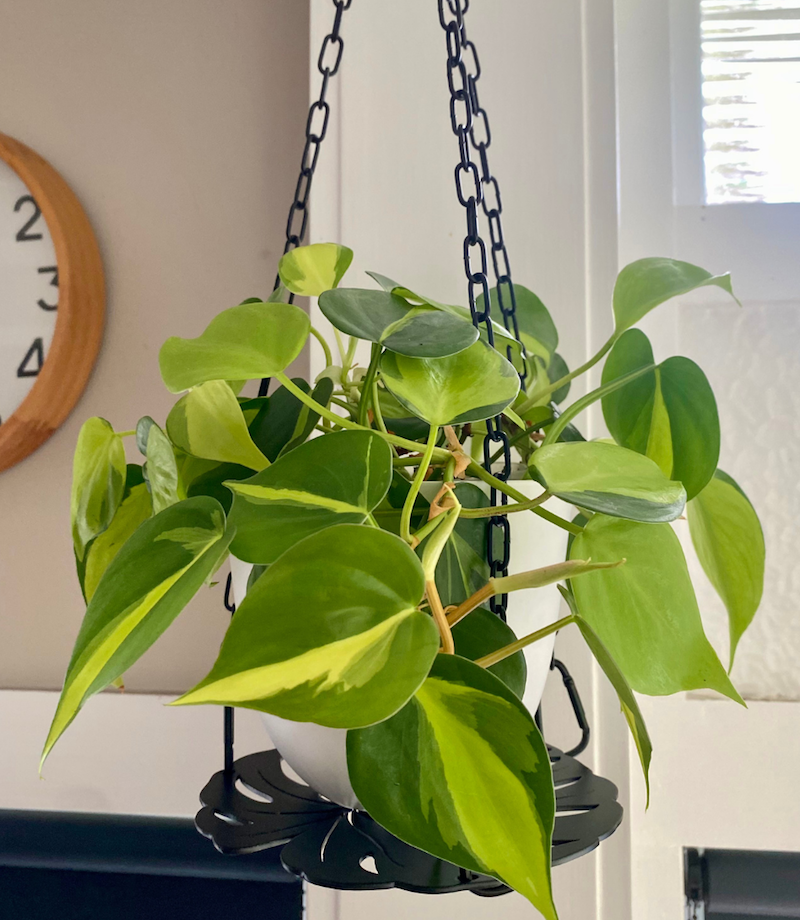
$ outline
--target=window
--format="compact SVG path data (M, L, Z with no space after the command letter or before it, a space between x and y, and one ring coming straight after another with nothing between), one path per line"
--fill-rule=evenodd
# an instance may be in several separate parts
M759 202L772 203L800 202L800 0L701 0L701 32L703 91L703 131L705 186L705 203Z

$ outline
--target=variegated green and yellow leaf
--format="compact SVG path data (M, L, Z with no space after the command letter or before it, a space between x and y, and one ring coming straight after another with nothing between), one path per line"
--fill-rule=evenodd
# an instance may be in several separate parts
M333 243L318 243L295 248L286 253L279 262L279 275L284 286L290 291L301 296L315 297L330 289L336 288L352 262L353 252L349 248Z
M147 460L144 472L152 498L153 512L158 513L179 500L178 487L178 468L172 444L159 426L149 417L143 417L137 425L137 444Z
M177 402L167 417L167 431L173 444L186 453L199 458L237 464L256 470L261 470L269 466L269 461L255 445L249 433L239 402L225 381L219 380L205 383L192 389Z
M349 776L359 800L374 819L399 838L435 856L471 870L496 877L525 896L549 920L556 920L550 881L551 843L555 806L549 757L539 730L521 702L499 679L468 660L454 655L439 655L427 680L400 713L379 724L347 734Z
M75 555L79 565L83 562L87 544L110 525L123 495L126 479L126 461L121 437L115 433L109 422L101 418L90 418L81 428L74 456L71 498L71 513L72 533Z
M220 562L232 535L226 528L225 516L219 503L208 497L198 497L175 504L143 523L121 548L102 576L89 604L77 638L54 719L43 751L43 760L88 698L106 687L129 668L163 633Z
M634 451L612 444L597 441L587 442L574 441L544 445L533 453L530 466L531 473L549 491L563 500L591 510L618 517L647 522L664 522L674 520L682 514L686 501L686 493L681 483L668 479L654 461Z
M140 482L131 488L119 506L111 525L94 539L88 548L82 586L87 603L91 600L103 574L125 543L145 520L152 516L153 510L150 494L144 482Z
M252 478L227 484L235 496L230 518L238 531L231 550L237 557L249 562L266 564L274 562L283 552L303 538L332 525L344 523L362 523L387 493L392 475L391 450L379 435L368 431L342 431L314 439L301 445Z
M292 304L248 302L226 310L217 315L199 337L192 339L170 337L162 346L159 356L162 377L170 392L177 393L208 381L247 380L272 376L287 367L299 354L309 334L310 322L304 311Z
M288 550L255 582L232 621L213 669L200 684L176 701L177 705L212 703L252 708L290 719L343 728L367 725L386 718L399 710L423 682L439 649L439 635L431 617L417 609L425 586L419 560L405 543L396 536L369 526L342 524L312 535Z

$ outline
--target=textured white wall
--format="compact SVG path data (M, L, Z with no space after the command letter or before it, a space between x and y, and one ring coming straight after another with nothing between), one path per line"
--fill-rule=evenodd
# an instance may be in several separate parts
M764 525L767 553L765 588L761 609L739 645L732 677L744 698L756 700L799 700L800 696L800 572L796 559L800 526L800 301L793 303L746 303L742 310L733 304L682 306L678 323L679 351L696 361L705 371L717 395L722 429L721 467L734 477L753 502ZM694 558L689 554L695 585L709 636L725 662L728 654L728 629L725 609Z

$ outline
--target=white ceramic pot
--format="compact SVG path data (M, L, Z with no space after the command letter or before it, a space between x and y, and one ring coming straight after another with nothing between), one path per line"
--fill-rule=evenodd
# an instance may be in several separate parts
M309 785L324 796L347 807L357 807L358 802L349 780L346 761L346 730L329 728L311 723L300 723L265 714L264 719L272 741L290 767ZM563 561L566 553L567 533L528 511L511 515L511 549L509 573L513 574ZM556 586L514 592L509 596L508 621L517 636L524 636L558 620L561 598ZM541 699L553 651L555 635L528 647L524 652L527 665L527 682L524 701L530 712L535 712ZM231 557L234 599L238 605L244 597L252 565ZM541 492L541 486L531 481L514 482L516 489L532 498ZM546 507L563 517L570 517L572 508L552 498ZM424 491L429 498L435 494L438 484L425 484Z

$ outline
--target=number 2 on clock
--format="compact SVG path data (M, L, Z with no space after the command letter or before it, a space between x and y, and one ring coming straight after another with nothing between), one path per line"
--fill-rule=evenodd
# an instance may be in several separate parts
M17 200L14 206L14 211L19 212L24 204L29 203L33 206L34 210L33 214L20 229L16 235L16 241L20 242L41 240L44 236L40 233L30 233L31 229L41 216L41 210L32 195L24 195Z

